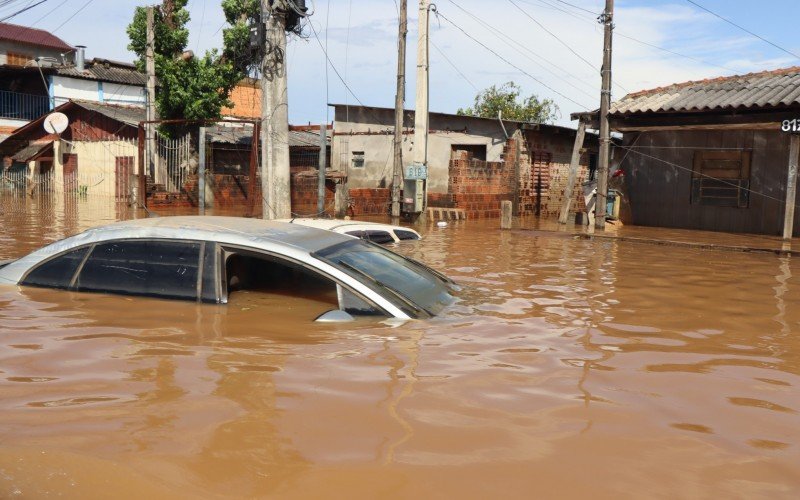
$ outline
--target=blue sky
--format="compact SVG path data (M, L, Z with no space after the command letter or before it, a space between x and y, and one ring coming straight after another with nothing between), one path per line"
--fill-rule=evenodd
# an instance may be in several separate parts
M602 55L602 31L589 13L556 0L512 0L498 0L436 0L437 7L444 16L508 60L514 68L465 36L446 19L432 17L431 80L431 110L451 113L472 103L476 90L513 80L527 92L554 99L561 109L560 124L569 124L569 113L595 107L599 101L599 68ZM616 0L616 32L614 43L614 98L622 97L625 93L675 82L800 65L799 59L747 34L701 10L685 0ZM313 33L309 38L289 40L290 118L293 123L317 122L331 118L325 102L352 103L392 107L394 102L396 61L397 13L395 0L316 0L316 12L310 19L324 43L327 34L328 51L335 66L357 97L350 94L331 68L326 72L325 58ZM71 20L67 19L89 0L50 0L9 21L53 31L70 44L88 45L87 56L132 61L125 30L135 6L145 4L136 0L94 0ZM800 16L800 3L796 0L694 0L799 56L800 38L796 36L796 21ZM190 0L190 49L200 52L220 45L223 20L219 0ZM413 106L416 44L416 0L409 0L408 75L407 106ZM604 0L571 0L567 3L599 14ZM531 16L562 40L563 44L532 22ZM631 38L683 54L678 56L635 41ZM0 9L0 19L13 10L9 7ZM25 6L35 0L18 0L14 5ZM501 30L499 34L475 20Z

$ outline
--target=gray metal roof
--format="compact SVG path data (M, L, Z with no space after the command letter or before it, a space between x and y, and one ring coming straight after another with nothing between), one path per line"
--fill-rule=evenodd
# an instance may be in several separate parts
M800 66L770 71L680 83L648 90L632 93L613 103L610 111L612 115L661 112L691 112L736 109L750 109L775 108L800 105Z
M87 63L84 71L79 71L75 66L58 67L55 72L61 76L84 79L138 86L146 86L146 75L138 71L134 65L130 64L95 58Z
M146 109L143 107L109 104L90 101L76 100L72 100L74 104L88 110L93 111L120 122L133 127L138 127L139 123L146 120Z
M253 132L252 125L246 125L216 125L207 129L209 141L215 143L236 144L248 147L251 143ZM289 147L308 147L319 148L320 144L319 132L289 130ZM330 131L327 137L327 144L330 146L331 136Z

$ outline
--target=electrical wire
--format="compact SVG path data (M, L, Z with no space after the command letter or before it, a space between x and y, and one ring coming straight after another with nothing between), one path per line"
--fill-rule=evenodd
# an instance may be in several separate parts
M554 33L548 29L521 7L513 0L507 0L544 31L552 36L577 57L598 72L598 68L591 62L577 52L573 48ZM612 80L612 83L627 93L631 92L630 91L617 82Z
M87 0L87 2L81 7L75 11L72 15L62 22L59 26L52 30L51 29L51 34L53 34L66 24L92 3L95 1L93 0Z
M565 75L584 85L589 91L595 92L597 88L587 82L585 77L580 77L571 73L562 67L546 58L535 52L526 45L510 37L503 31L491 25L481 18L458 4L453 0L447 0L452 4L478 23L492 32L497 38L527 59L537 65L542 69L557 78L563 83L568 85L589 98L594 99L595 95L590 93L564 78ZM530 57L534 56L564 74L561 75L543 65L541 62Z
M527 76L552 92L561 97L569 101L583 109L591 109L594 107L582 104L565 95L529 73L513 63L474 37L447 17L437 10L438 11L434 11L437 17L444 19L469 38L504 62L523 74Z
M477 92L480 92L476 85L463 74L459 69L447 56L444 51L437 46L432 40L431 44L439 53L452 67L461 77L464 80Z
M41 0L36 3L32 5L31 4L1 19L0 18L0 22L4 22L16 16L36 7L36 6L40 5L44 3L49 0Z
M790 51L759 35L739 25L692 0L685 0L689 3L709 13L727 23L776 48L792 56L796 59L800 59L800 56L795 53Z

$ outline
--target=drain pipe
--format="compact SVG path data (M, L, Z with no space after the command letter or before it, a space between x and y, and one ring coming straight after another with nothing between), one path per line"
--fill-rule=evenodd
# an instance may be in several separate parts
M502 108L498 113L498 120L504 133L506 140L510 139L510 136L509 136L505 127L502 120Z

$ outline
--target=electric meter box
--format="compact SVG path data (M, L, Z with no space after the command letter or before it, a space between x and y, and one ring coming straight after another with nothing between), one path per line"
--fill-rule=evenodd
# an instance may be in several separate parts
M412 213L419 213L423 211L424 205L424 196L425 192L424 187L424 180L420 179L404 179L403 202L403 208L405 212Z

